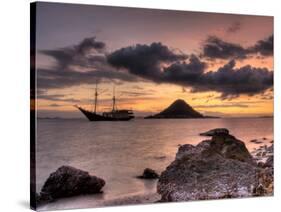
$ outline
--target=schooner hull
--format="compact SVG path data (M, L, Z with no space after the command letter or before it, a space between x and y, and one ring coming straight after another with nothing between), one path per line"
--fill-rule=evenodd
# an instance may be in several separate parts
M97 114L93 112L88 111L78 106L76 106L86 117L89 121L128 121L134 118L133 116L121 118L115 117L107 117Z

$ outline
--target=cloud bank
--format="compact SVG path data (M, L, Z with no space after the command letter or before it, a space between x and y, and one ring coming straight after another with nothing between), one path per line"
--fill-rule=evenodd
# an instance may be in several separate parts
M262 40L257 41L254 45L246 48L238 44L233 43L224 41L216 36L209 36L205 41L202 47L202 52L201 57L204 57L210 59L245 59L251 55L256 54L262 56L272 56L273 54L273 35L270 36Z
M238 68L235 67L235 60L240 59L244 59L253 54L264 56L273 56L273 35L265 39L257 41L253 46L246 48L238 44L226 42L217 37L212 36L207 38L206 42L203 45L203 50L200 56L191 54L187 55L181 52L174 50L159 42L155 42L150 44L138 44L134 46L124 47L110 53L106 51L106 43L99 41L94 37L86 38L76 45L52 50L42 50L41 53L50 56L56 60L56 66L48 69L37 69L37 82L38 88L43 90L55 88L62 88L84 84L93 84L98 80L105 80L127 82L138 82L141 80L149 80L156 83L169 83L178 85L184 87L189 87L194 92L215 91L221 93L221 98L230 98L237 97L242 94L253 95L264 92L273 86L273 71L266 68L258 68L248 65ZM217 70L207 71L207 64L205 58L214 59L224 59L230 61Z
M178 54L169 49L168 47L159 43L153 43L150 45L144 45L138 44L135 46L131 46L119 49L108 55L107 58L108 62L113 66L119 69L122 68L128 69L130 73L148 79L156 81L159 79L159 75L161 75L161 65L164 63L169 64L173 62L180 61L184 60L188 58L188 56L183 54Z
M45 50L39 51L46 55L51 57L56 60L56 66L48 69L44 68L39 68L37 71L37 81L38 89L43 89L64 88L73 86L77 86L83 84L95 84L95 82L103 79L111 81L122 81L133 82L137 80L136 76L123 72L117 72L116 69L109 65L106 60L106 43L99 41L97 41L95 37L90 37L82 40L79 44L63 48L56 49L52 50Z
M212 91L220 92L222 98L230 98L237 97L242 94L253 95L263 92L272 87L273 83L273 72L265 68L256 68L249 65L239 68L235 68L235 60L232 60L222 67L215 71L210 71L206 72L206 63L201 61L196 55L190 55L187 63L185 60L186 57L172 53L166 49L163 54L156 54L154 43L149 46L147 45L139 45L132 47L123 48L114 52L108 56L108 62L113 66L120 69L125 69L130 73L158 83L171 83L191 88L193 92Z
M104 58L102 54L103 53L104 53L106 48L106 44L105 43L100 41L96 41L96 37L89 37L91 38L86 38L82 40L79 44L63 48L56 49L52 50L41 50L40 52L46 55L53 57L56 61L58 70L62 71L65 69L69 68L71 66L76 65L86 67L91 67L97 63L102 62L100 63L104 62Z

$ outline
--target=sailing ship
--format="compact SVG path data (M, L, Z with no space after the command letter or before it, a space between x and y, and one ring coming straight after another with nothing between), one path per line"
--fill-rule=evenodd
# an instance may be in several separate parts
M118 110L116 106L115 89L113 91L113 96L112 100L113 100L112 110L108 112L103 112L102 114L98 114L97 112L98 92L98 88L96 83L95 94L94 110L90 111L81 107L82 106L75 105L75 107L81 111L86 117L90 121L128 121L134 118L134 114L132 110L122 109L123 110Z

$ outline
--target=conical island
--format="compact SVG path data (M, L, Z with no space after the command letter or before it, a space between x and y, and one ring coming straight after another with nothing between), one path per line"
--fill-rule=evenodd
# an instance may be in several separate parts
M168 107L161 112L157 114L146 117L144 118L148 119L152 119L171 118L209 118L211 117L206 117L204 116L200 113L195 110L188 104L183 100L181 99L179 99L175 101Z

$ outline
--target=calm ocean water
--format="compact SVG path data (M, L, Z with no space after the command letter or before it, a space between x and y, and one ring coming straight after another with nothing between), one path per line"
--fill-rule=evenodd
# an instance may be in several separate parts
M263 142L266 144L272 140L273 134L273 118L225 118L223 119L188 119L174 120L170 119L156 120L151 120L137 119L126 122L89 122L83 119L70 120L58 119L39 119L37 126L37 190L38 193L51 172L55 171L59 167L63 165L69 165L87 171L91 174L96 175L106 180L106 185L103 190L103 194L69 198L55 203L56 208L86 207L93 202L100 202L116 198L138 194L147 194L155 192L156 186L156 181L146 181L134 178L135 176L140 175L144 168L148 167L154 169L159 172L163 171L170 162L174 160L179 144L196 144L206 138L197 135L212 128L223 127L228 128L232 134L239 139L244 141L250 150L255 149L255 144L248 142L252 139L261 138L268 138Z

